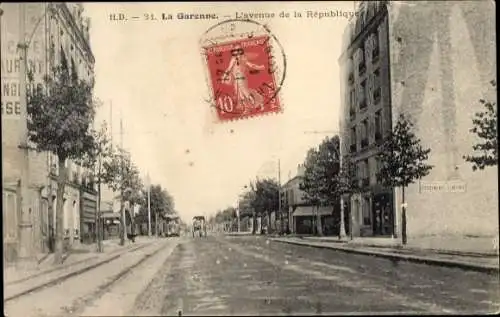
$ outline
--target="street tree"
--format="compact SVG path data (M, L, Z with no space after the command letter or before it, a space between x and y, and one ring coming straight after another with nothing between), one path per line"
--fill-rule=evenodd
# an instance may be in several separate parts
M254 207L255 193L248 187L250 186L246 186L247 190L240 196L238 207L239 207L240 218L243 218L248 217L252 218L253 224L255 224L255 223L254 219L256 214L255 211ZM254 229L252 233L255 233Z
M173 196L164 188L159 184L151 185L150 192L150 212L152 227L155 227L155 232L158 232L158 218L164 218L168 216L172 218L178 216L177 212L175 209L175 205ZM148 219L148 204L147 199L143 199L140 204L139 215L140 223L147 223ZM147 188L143 192L142 197L147 197Z
M66 164L67 160L80 160L88 153L92 151L95 143L91 130L95 115L95 103L92 98L93 90L93 84L79 79L74 70L70 72L66 57L63 54L61 64L53 69L50 76L44 78L44 85L36 85L36 88L28 89L27 93L28 131L29 141L35 145L37 151L47 151L56 155L58 159L58 168L56 214L56 221L55 252L54 263L59 265L62 261L64 232L63 223L63 199L68 176ZM28 79L34 88L34 82L33 74L28 74Z
M112 148L111 139L107 127L107 123L103 122L98 130L92 130L94 142L95 142L91 152L90 150L80 161L80 164L88 170L90 171L92 179L96 182L97 186L98 200L96 218L96 224L101 224L100 214L101 192L101 185L105 183L105 171L103 167L104 162L109 163L112 158ZM102 252L102 238L103 238L100 225L96 225L97 243L98 252Z
M229 223L232 228L232 225L237 216L237 212L235 208L230 206L231 207L228 207L223 210L218 211L217 215L216 216L218 221L217 222L225 225Z
M143 184L140 176L140 172L136 165L132 162L130 154L122 148L118 147L114 147L112 152L109 157L109 160L103 162L103 170L102 179L104 183L108 184L111 189L115 192L119 191L123 210L125 201L129 202L131 206L142 200L141 192L143 188ZM124 212L121 212L121 228L125 228L126 220ZM125 241L122 233L120 236L120 244L123 245ZM126 189L127 191L127 197L125 197Z
M498 151L497 128L497 109L496 94L490 100L486 99L480 99L479 101L484 108L482 111L476 113L472 121L473 127L470 131L478 137L479 141L473 145L473 151L479 152L479 154L464 156L464 159L468 162L472 163L472 168L475 172L477 169L482 170L486 167L498 165ZM490 83L496 93L496 81L494 80L490 82Z
M319 183L321 180L321 172L318 164L317 163L319 159L319 152L316 148L312 148L308 150L304 164L304 174L302 178L302 181L299 186L300 190L304 192L304 196L303 199L309 204L313 206L318 211L322 201L321 198L321 189ZM322 235L322 231L321 224L319 217L319 211L316 216L315 222L316 226L312 229L319 235Z
M323 234L321 226L321 219L319 213L319 206L332 206L335 210L340 209L340 233L345 235L345 227L343 209L340 205L340 198L343 193L340 175L340 138L337 136L324 139L317 149L311 149L313 152L308 153L305 164L305 173L302 184L302 189L306 194L305 199L316 208L316 228L319 235Z
M416 181L428 175L433 166L426 163L431 152L430 148L424 149L419 138L417 138L413 131L414 126L410 119L401 113L392 132L384 142L379 157L381 166L377 176L383 185L389 187L402 187L402 243L406 245L407 241L406 225L407 227L405 193L405 188Z
M271 178L265 178L263 179L257 179L255 183L251 183L251 188L254 193L254 197L253 206L258 216L266 216L266 219L269 220L271 211L278 211L279 207L279 190L280 186L276 180ZM255 216L254 225L254 231L256 228L256 218Z

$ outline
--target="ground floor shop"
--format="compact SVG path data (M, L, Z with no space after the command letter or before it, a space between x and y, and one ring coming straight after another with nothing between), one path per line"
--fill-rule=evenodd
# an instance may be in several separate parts
M393 236L395 229L395 221L393 203L393 195L391 191L367 191L367 192L353 195L344 199L344 210L347 222L352 221L351 228L352 226L353 236Z
M316 207L310 206L296 206L292 213L292 223L293 233L300 234L316 234L318 225L317 222L319 219L322 234L331 236L339 234L340 223L338 213L333 206ZM340 208L337 208L339 212Z

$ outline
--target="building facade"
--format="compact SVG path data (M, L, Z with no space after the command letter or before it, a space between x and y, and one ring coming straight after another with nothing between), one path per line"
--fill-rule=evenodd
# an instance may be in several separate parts
M18 187L22 170L27 168L23 163L23 157L27 154L18 146L24 142L23 138L24 132L21 124L19 79L21 61L17 45L22 41L28 42L27 61L28 69L33 75L35 84L43 84L44 77L50 74L53 67L60 64L63 59L67 61L71 71L83 80L93 81L95 61L89 45L89 20L83 18L83 6L77 3L2 3L1 34L2 138L2 147L3 191L9 202L3 204L3 212L4 228L9 228L8 233L3 235L6 248L3 258L14 259L19 248L20 200ZM32 210L30 218L32 242L30 246L30 253L47 252L50 246L50 233L54 231L56 182L57 170L57 161L51 153L29 150L29 187L30 194L28 198ZM89 174L84 169L73 162L67 160L69 179L64 200L64 231L69 242L80 241L81 200L82 186ZM26 37L21 37L19 24L25 21ZM88 190L84 186L83 193ZM90 189L91 194L96 192Z
M359 4L357 16L346 29L343 41L343 53L340 59L342 99L341 124L343 140L342 155L356 163L356 176L362 188L361 192L348 198L348 208L353 224L353 234L357 236L372 235L399 235L401 226L401 188L383 188L378 182L376 175L378 171L377 154L383 141L401 113L408 115L415 125L415 133L424 147L431 149L428 163L434 166L429 175L409 186L405 193L407 205L408 237L464 235L477 236L498 235L498 195L497 166L486 170L473 172L470 164L463 159L464 155L472 154L472 146L477 140L471 132L473 114L484 109L478 100L491 94L489 82L496 79L496 44L494 3L485 1L410 2L364 1Z

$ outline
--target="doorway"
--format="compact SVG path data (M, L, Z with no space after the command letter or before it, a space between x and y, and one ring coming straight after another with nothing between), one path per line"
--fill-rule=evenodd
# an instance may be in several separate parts
M389 236L393 234L394 230L394 221L392 204L391 195L387 193L382 194L374 195L372 208L373 212L373 234L377 236Z

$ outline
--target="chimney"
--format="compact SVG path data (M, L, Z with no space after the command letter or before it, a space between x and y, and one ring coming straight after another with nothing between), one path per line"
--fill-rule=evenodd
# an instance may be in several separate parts
M303 164L299 164L297 170L297 176L303 176L305 171L305 168Z

